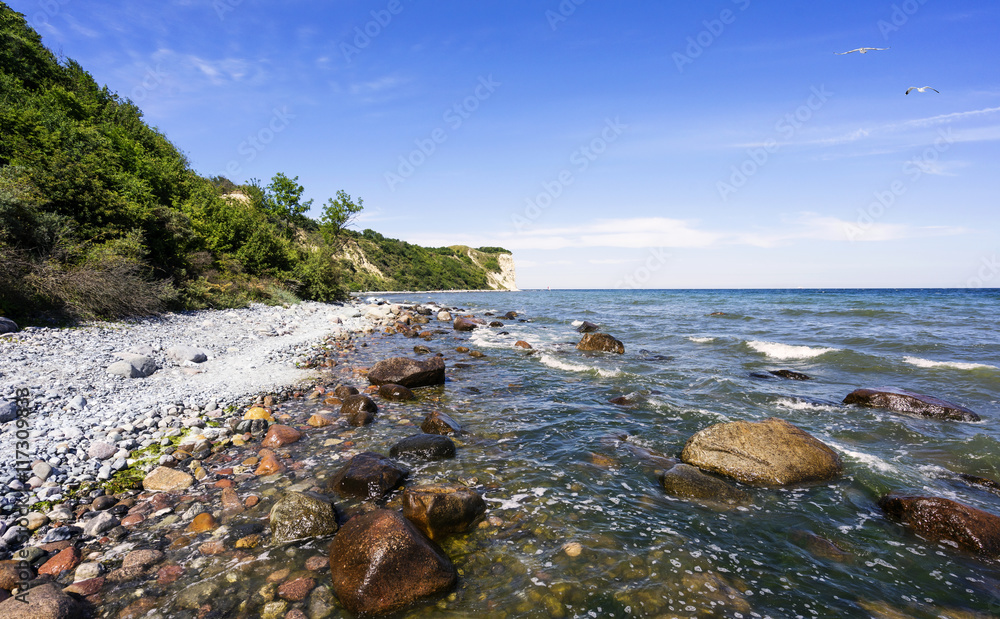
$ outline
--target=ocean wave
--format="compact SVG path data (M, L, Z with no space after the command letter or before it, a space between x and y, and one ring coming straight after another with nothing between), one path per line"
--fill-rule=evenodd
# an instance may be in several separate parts
M840 407L830 404L825 404L789 398L780 398L774 402L778 406L789 409L799 411L838 411Z
M622 375L622 371L617 369L611 370L604 369L598 367L564 361L555 358L549 355L543 354L537 358L542 364L555 369L577 372L597 372L600 376L608 378Z
M578 327L582 325L583 323L584 322L579 320L575 320L570 324L574 327Z
M930 360L917 357L908 356L903 359L906 363L922 368L944 368L965 370L988 369L1000 369L996 366L986 364L959 362L943 362Z
M847 448L825 438L825 443L853 459L872 468L884 473L891 473L899 470L894 465L874 455L856 451Z
M769 357L780 360L801 359L807 359L816 357L829 352L835 352L841 349L831 348L802 346L783 344L774 342L758 341L754 340L746 343L750 348Z
M706 343L714 341L716 339L713 337L701 337L689 336L687 339L692 342L697 343Z

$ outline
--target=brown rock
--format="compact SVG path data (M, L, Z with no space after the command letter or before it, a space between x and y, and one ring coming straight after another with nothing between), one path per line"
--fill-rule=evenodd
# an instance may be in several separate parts
M209 556L215 556L224 553L226 549L222 541L209 541L201 544L199 547L199 552L204 555Z
M260 545L263 540L262 536L258 534L252 534L241 538L236 541L235 546L237 548L255 548Z
M155 598L149 597L143 597L133 602L120 611L117 619L138 619L145 616L152 610L158 607L159 603Z
M244 501L244 505L248 508L252 508L259 503L260 499L257 495L249 495Z
M260 458L260 462L255 471L255 476L266 476L282 472L285 468L277 458L275 454L268 449L263 449L259 452Z
M25 596L12 597L0 603L0 616L4 619L68 619L75 618L81 615L81 609L75 600L54 583L46 583L28 589Z
M371 398L366 395L353 395L344 400L341 410L341 415L345 416L351 426L360 427L367 425L373 422L378 409L377 405Z
M847 404L856 404L868 407L882 408L897 412L916 415L935 419L973 422L982 420L980 416L967 408L930 396L923 395L896 388L887 387L876 389L858 389L846 396L843 402Z
M842 467L839 455L829 447L802 430L784 420L771 418L758 422L741 421L717 424L698 432L687 441L681 456L683 462L711 472L719 473L752 485L782 485L831 479L840 475Z
M9 591L17 587L22 583L34 579L36 574L34 568L25 563L23 564L17 560L5 560L0 562L0 589Z
M934 497L913 496L891 493L879 500L879 506L891 520L898 522L922 536L937 541L953 542L963 549L991 559L1000 558L1000 516L947 499Z
M338 528L335 507L329 502L298 492L288 492L272 506L269 517L269 523L274 541L280 542L326 535L336 532Z
M309 619L305 612L297 608L293 608L285 614L284 619Z
M150 491L156 491L169 492L188 488L194 483L194 479L191 475L178 470L160 466L149 473L144 479L142 483L145 490Z
M464 317L456 317L453 322L453 329L456 331L471 331L475 329L479 326L474 320Z
M417 360L400 357L396 357L378 362L368 371L368 380L372 385L397 384L412 389L419 387L444 384L445 380L445 366L442 357L432 357L425 360Z
M392 401L407 401L415 399L415 395L412 390L404 386L396 384L384 384L379 387L378 393L381 398Z
M398 512L387 510L376 510L350 519L331 544L329 557L334 593L348 611L357 614L386 614L401 610L424 598L448 591L457 583L457 573L452 563L433 542L429 540Z
M105 581L105 577L96 577L89 579L76 582L64 588L64 592L77 595L82 597L86 597L97 593L103 588Z
M307 424L313 427L326 427L336 423L336 419L333 415L322 413L318 413L313 415L308 419ZM339 399L336 403L340 404Z
M456 347L455 351L461 354L465 354L470 352L470 348L463 346L460 346Z
M81 552L74 547L67 547L44 563L38 570L38 575L50 575L54 577L58 577L64 572L73 570L81 563Z
M296 442L302 437L302 433L294 428L286 425L275 424L270 426L261 444L265 447L270 448L278 448Z
M584 334L593 332L597 331L600 327L596 324L588 321L584 321L576 328L577 332Z
M278 588L277 593L280 598L292 602L298 602L304 600L315 587L317 582L314 579L306 577L301 577L284 582Z
M145 520L145 517L140 513L134 513L126 516L122 519L120 524L125 527L130 528L135 526L139 524Z
M210 513L204 512L197 515L188 526L186 530L189 532L197 534L203 533L213 529L218 525L215 519Z
M333 477L328 485L329 489L343 496L373 499L381 499L401 485L409 473L409 470L386 457L372 452L363 452L353 457Z
M444 435L461 433L461 427L456 421L447 414L436 411L428 414L423 421L421 425L421 430L426 433L431 434L439 434Z
M749 495L726 481L707 474L693 466L678 463L660 475L661 486L667 494L676 497L698 499L730 505L742 504L749 502Z
M184 574L184 568L178 565L168 565L159 569L157 573L157 583L161 585L167 585L172 583L179 579Z
M522 340L523 341L517 341L514 346L518 348L529 350L533 349L533 348L530 343L527 342Z
M123 560L122 567L128 569L135 568L144 569L162 560L166 556L162 551L149 549L133 551L127 554Z
M486 505L480 494L474 490L463 486L429 485L405 489L403 496L403 515L412 522L430 539L439 539L450 534L465 532L475 525L485 514Z
M608 334L600 333L586 333L577 345L577 349L581 351L589 351L608 352L620 354L624 354L625 350L624 344L620 341Z
M305 563L305 569L311 571L322 571L328 567L328 561L326 557L320 555L316 555L308 558Z
M340 399L343 400L353 395L358 395L359 391L356 387L343 385L337 387L334 391L335 396Z
M224 488L221 495L221 501L224 512L229 515L233 515L244 512L245 508L236 491L232 487L228 488Z

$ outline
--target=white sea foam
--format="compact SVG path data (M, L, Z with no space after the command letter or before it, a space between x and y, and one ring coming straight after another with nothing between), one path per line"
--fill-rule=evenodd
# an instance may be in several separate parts
M897 472L897 467L874 455L861 452L855 451L829 440L825 440L824 442L853 459L872 468L885 473Z
M706 343L714 341L716 339L713 337L697 337L691 336L687 338L687 339L695 343Z
M812 402L787 398L780 398L774 403L778 406L789 409L799 411L831 411L838 410L837 406L816 403Z
M581 326L583 323L583 321L578 320L574 320L571 324L572 326L577 327Z
M621 375L621 371L617 369L611 370L607 370L602 368L564 361L555 358L549 355L544 354L537 358L541 363L551 368L577 372L596 372L603 377L613 377Z
M988 369L1000 369L992 365L975 363L955 362L946 362L929 360L910 356L908 356L903 358L906 363L923 368L945 368L965 370Z
M769 357L781 360L813 358L829 352L834 352L840 350L835 348L813 347L791 345L773 342L759 341L748 341L747 344L750 348Z

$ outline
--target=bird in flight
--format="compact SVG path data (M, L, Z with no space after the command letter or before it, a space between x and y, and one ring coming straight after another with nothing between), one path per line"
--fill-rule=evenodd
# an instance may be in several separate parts
M852 53L857 52L864 54L870 51L883 51L891 48L881 48L867 47L859 48L845 52L839 52L834 55L844 55Z
M907 95L911 93L911 92L915 90L922 93L928 90L928 89L940 94L938 90L928 86L923 87L911 87L906 90L905 94Z

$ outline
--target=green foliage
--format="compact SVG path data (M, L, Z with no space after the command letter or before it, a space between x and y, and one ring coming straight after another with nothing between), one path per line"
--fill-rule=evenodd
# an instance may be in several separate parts
M363 200L359 197L356 204L344 190L338 190L336 199L330 198L324 206L320 222L320 229L328 243L334 244L339 241L342 233L363 209Z
M500 247L486 246L488 247L480 247L475 250L482 253L491 254L513 254L510 250Z

